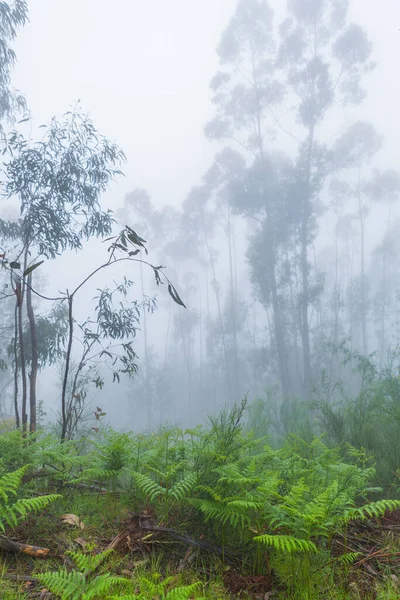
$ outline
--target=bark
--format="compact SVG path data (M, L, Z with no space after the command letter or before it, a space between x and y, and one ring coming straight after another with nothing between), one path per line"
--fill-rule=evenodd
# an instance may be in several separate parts
M3 535L0 535L0 548L2 551L15 554L22 553L35 558L46 558L49 554L50 550L46 548L21 543L13 541Z
M149 426L152 427L153 421L153 417L152 400L150 390L150 383L148 348L148 340L147 319L146 306L143 311L143 325L144 341L145 373L145 385L146 403L146 407L148 422ZM140 272L141 288L143 299L145 298L144 284L143 271L142 263L140 261Z
M233 364L234 371L233 376L236 393L240 393L240 385L239 366L237 344L237 299L235 281L233 261L233 250L234 238L232 239L231 213L229 205L228 208L228 215L227 219L228 231L228 243L229 257L230 279L231 320L233 343L233 358L234 366Z
M367 318L367 296L365 270L365 223L363 211L363 206L361 188L361 167L358 168L358 177L357 196L359 212L360 235L361 255L360 259L361 263L360 265L361 271L361 315L362 343L363 353L366 357L368 353L367 324L366 322Z
M18 331L19 343L20 363L21 367L22 389L22 410L21 408L22 416L22 427L23 433L25 436L27 429L27 380L26 371L25 352L23 336L23 314L22 310L23 306L23 294L21 293L18 303L17 309L18 311Z
M268 257L268 267L271 291L273 314L273 325L277 354L279 375L282 393L285 403L289 400L291 393L291 385L287 362L286 344L285 340L284 329L279 301L278 289L276 279L275 268L276 262L273 244L272 236L268 235L268 241L269 247L267 251Z
M311 362L308 309L309 301L309 276L308 253L308 242L310 210L311 180L311 165L314 143L314 126L311 126L309 133L306 168L305 184L305 188L303 196L303 201L301 227L301 235L300 239L301 247L300 257L301 265L302 294L301 305L301 332L303 352L303 389L304 399L308 399L311 389Z
M20 418L18 404L18 377L19 371L18 348L18 305L17 301L15 306L14 327L14 408L16 423L16 428L19 429L20 427Z
M67 415L66 405L67 401L66 397L67 395L67 387L69 375L71 359L72 348L73 338L73 297L72 295L68 297L68 315L69 333L65 368L63 382L61 402L62 422L61 442L65 441L67 434L67 428L68 424Z
M30 432L35 432L37 425L37 414L36 391L36 385L38 366L37 332L36 325L32 303L32 293L31 289L32 281L32 274L30 273L28 277L28 282L26 294L27 308L31 340L31 361L30 384L29 394L30 414Z
M225 366L229 397L231 401L233 397L232 393L232 389L229 365L227 354L227 350L225 330L223 320L219 292L217 286L217 280L215 267L214 260L212 255L212 251L208 242L207 236L204 229L203 230L204 242L208 252L214 283L214 290L216 299L218 314L218 319L220 327L221 336Z

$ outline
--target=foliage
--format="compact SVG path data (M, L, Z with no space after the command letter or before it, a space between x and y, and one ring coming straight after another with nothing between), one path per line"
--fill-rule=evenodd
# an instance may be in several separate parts
M202 586L201 582L197 582L190 585L186 585L177 587L170 587L174 580L172 576L160 581L160 575L154 572L152 577L141 577L135 583L139 591L133 594L120 596L112 596L109 600L133 600L137 599L142 600L187 600L197 598L200 600L205 600L200 595L202 591Z
M10 44L16 37L18 28L24 26L28 19L28 8L25 0L16 0L11 3L5 2L0 2L0 38L1 42L0 53L0 123L2 124L5 119L11 120L15 117L15 113L20 111L26 108L26 103L24 98L19 94L12 91L9 86L10 82L10 72L16 61L16 55Z
M66 569L62 569L56 572L51 572L39 574L37 578L41 583L59 598L62 600L92 600L109 597L108 594L119 588L121 589L129 587L130 582L125 578L114 576L107 573L95 576L94 573L97 569L107 558L110 552L104 552L93 556L85 555L80 552L69 552L69 554L77 566L78 570L67 571Z
M3 533L6 529L6 526L13 528L17 526L19 522L25 519L28 514L32 513L36 513L43 510L52 502L53 502L61 496L53 494L31 498L18 499L11 503L10 500L11 496L16 496L21 483L22 479L29 467L25 466L13 472L7 473L0 478L0 529Z

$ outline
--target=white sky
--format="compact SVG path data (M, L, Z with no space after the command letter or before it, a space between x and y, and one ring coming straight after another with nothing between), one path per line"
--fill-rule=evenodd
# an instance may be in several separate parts
M220 36L234 10L236 0L29 0L30 22L18 35L16 46L18 64L13 74L13 83L25 94L37 125L63 113L78 99L89 112L99 130L118 143L126 153L128 163L123 167L127 179L120 179L107 197L107 203L114 208L122 204L125 193L137 187L145 187L158 207L168 203L179 205L192 185L196 184L211 163L217 147L203 136L203 126L213 114L209 83L218 68L216 49ZM386 139L385 147L380 157L381 166L399 168L400 112L400 0L352 0L351 17L367 29L374 45L374 57L379 66L368 79L368 100L343 118L347 124L359 118L371 120ZM283 12L284 0L271 0L271 5Z
M212 161L214 148L203 137L203 126L212 115L209 88L209 82L217 68L216 46L221 32L233 11L234 0L43 0L30 0L30 22L19 35L16 47L19 62L13 76L13 83L26 94L30 108L37 122L45 122L52 116L62 114L75 100L80 99L102 133L115 140L127 153L128 163L123 170L128 177L117 194L122 201L123 193L137 187L147 187L157 204L178 203Z
M213 113L209 83L217 68L216 48L220 35L234 9L234 0L29 0L30 22L19 34L16 46L18 64L12 80L26 95L36 123L46 122L52 115L61 115L76 99L81 99L85 109L89 111L101 132L115 140L127 153L128 163L124 169L127 177L113 192L113 203L120 203L125 192L136 187L146 187L157 204L180 203L190 187L195 184L212 160L215 149L203 136L203 126ZM400 53L400 0L353 0L351 12L353 18L367 28L373 41L378 68L370 78L369 99L361 111L365 118L370 118L387 137L387 147L394 160L398 160L398 141L400 137L400 73L398 64ZM283 0L273 0L270 4L282 10Z

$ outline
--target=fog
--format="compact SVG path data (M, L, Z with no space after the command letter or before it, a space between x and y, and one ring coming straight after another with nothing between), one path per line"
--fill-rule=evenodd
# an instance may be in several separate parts
M370 56L362 39L350 40L340 59L349 84L342 90L347 100L333 98L329 112L323 108L312 126L297 106L321 92L324 83L317 82L318 92L294 91L295 58L279 65L276 80L282 87L282 99L254 110L230 88L215 99L210 83L220 70L229 70L240 81L242 55L234 49L247 41L233 31L221 61L216 49L238 6L265 6L263 2L163 0L115 0L30 0L29 22L19 29L13 44L18 61L11 71L11 84L25 96L31 119L16 126L32 141L42 139L40 125L78 105L89 115L98 131L124 151L123 176L117 176L101 196L101 206L115 212L114 234L128 224L145 240L149 254L134 255L135 262L122 262L102 270L77 293L74 307L75 343L72 353L75 368L81 358L80 324L89 318L94 324L97 290L114 287L126 277L134 282L127 299L156 298L156 309L141 308L136 337L127 337L137 355L137 374L113 376L114 367L101 356L86 364L80 390L90 422L97 405L107 413L104 420L116 427L140 429L175 423L190 427L204 421L208 414L247 397L250 404L261 400L284 429L295 416L297 407L320 399L329 377L331 402L339 401L334 382L346 387L346 395L358 394L360 382L353 371L360 356L372 356L381 369L391 360L400 340L399 232L400 168L398 157L400 89L397 76L400 45L400 6L396 0L368 4L363 0L351 0L346 23L360 25L373 46ZM108 258L107 245L93 236L82 248L45 261L35 273L35 290L53 299L74 288ZM57 361L37 371L37 398L51 422L59 419L61 386L67 340ZM0 404L4 413L13 415L13 360L6 352L13 335L13 305L9 297L1 324L7 332L1 356L9 368L1 374ZM277 38L275 49L262 39L255 55L255 90L270 67L261 55L278 57L281 40L277 27L288 15L284 2L270 0L276 23L268 34ZM336 32L321 33L322 55L327 62L337 60L335 41L346 28L343 20ZM231 120L232 136L204 132L221 109ZM0 203L0 219L15 221L20 210L17 197ZM166 284L156 286L152 267L137 260L163 267L174 288L169 295ZM308 162L308 218L301 211L307 144L312 147ZM309 25L304 14L288 26L295 41ZM35 315L48 315L52 303L35 296ZM246 139L257 115L264 119L256 141ZM11 255L16 245L1 241L1 250ZM358 78L366 97L354 100ZM95 366L104 382L100 387L93 384ZM328 14L335 2L321 1ZM174 287L186 307L177 304ZM306 12L305 2L291 3ZM247 74L240 85L248 85Z

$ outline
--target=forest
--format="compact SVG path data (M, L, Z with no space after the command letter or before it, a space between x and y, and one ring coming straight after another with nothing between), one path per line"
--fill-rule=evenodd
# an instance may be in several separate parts
M356 0L223 0L195 8L205 12L191 43L203 37L215 56L205 94L209 107L197 106L208 155L201 161L183 133L185 116L173 123L177 139L170 141L170 154L185 155L197 177L155 147L149 155L150 184L113 134L119 121L135 137L133 112L120 115L117 106L107 108L109 133L96 122L99 109L60 91L65 110L39 121L24 90L17 90L20 41L40 35L40 10L25 0L0 0L0 600L82 600L233 600L393 600L400 597L400 180L396 140L387 141L367 100L389 57L374 49L383 29L376 22L374 36L354 18ZM116 71L118 61L145 62L158 45L172 89L155 97L163 121L176 119L167 109L188 85L202 86L203 74L170 63L172 36L156 38L168 25L161 16L177 20L177 31L188 26L173 3L154 2L161 14L146 16L146 8L133 0L118 0L119 5L137 20L151 51L121 57L117 39L106 47ZM71 37L99 35L93 53L110 89L115 80L101 61L103 38L94 12L108 16L106 1L80 0L93 17L93 35L76 16ZM147 114L141 113L149 139L157 141L150 101ZM161 176L165 165L176 164L168 181L180 183L170 189ZM387 13L395 44L400 42L398 27ZM52 79L42 64L41 78ZM214 47L210 31L219 30Z

